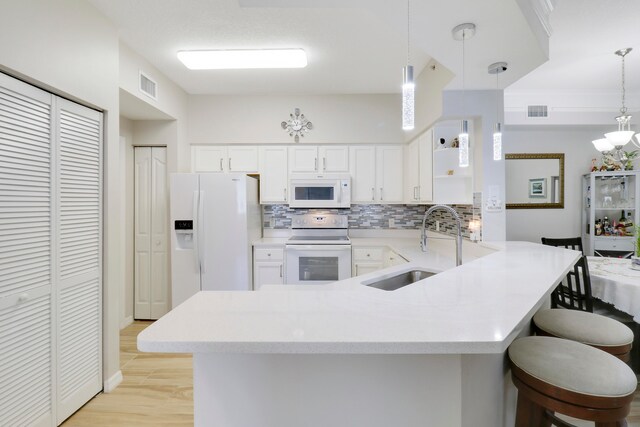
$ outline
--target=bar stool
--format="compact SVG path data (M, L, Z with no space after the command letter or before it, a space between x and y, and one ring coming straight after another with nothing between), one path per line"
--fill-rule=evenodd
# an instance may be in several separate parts
M570 425L554 415L558 413L589 421L594 421L596 427L621 427L626 425L625 417L629 414L637 383L636 375L625 363L605 352L578 342L553 337L531 336L515 340L508 349L513 381L518 390L517 407L515 427L538 427L555 425L566 426Z
M574 310L562 309L545 309L537 312L533 318L534 331L538 335L557 337L579 342L597 348L615 356L624 362L628 362L634 338L632 330L621 322L607 317L592 313Z

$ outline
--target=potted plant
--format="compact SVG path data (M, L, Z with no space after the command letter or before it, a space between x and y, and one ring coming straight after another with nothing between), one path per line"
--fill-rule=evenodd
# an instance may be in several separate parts
M626 159L624 167L625 170L633 170L634 166L634 162L636 158L637 159L640 154L638 150L632 150L634 151L625 152Z

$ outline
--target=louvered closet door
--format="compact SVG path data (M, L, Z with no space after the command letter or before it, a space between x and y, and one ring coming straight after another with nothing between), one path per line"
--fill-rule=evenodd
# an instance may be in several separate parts
M52 355L53 351L52 332L52 187L50 183L52 174L51 111L52 95L0 73L0 426L30 426L51 425L53 420L52 381Z
M56 267L57 287L57 382L57 418L60 423L102 389L101 308L101 244L102 229L101 200L101 166L102 114L98 112L62 99L56 99L57 132L59 140L58 161L59 184L57 191L59 229L57 246L58 260Z

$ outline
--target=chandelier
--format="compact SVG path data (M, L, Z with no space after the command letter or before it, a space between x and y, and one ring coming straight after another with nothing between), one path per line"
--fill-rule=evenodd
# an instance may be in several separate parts
M620 109L620 116L615 117L618 124L618 130L613 132L606 133L604 138L593 141L592 142L597 150L603 153L607 153L611 155L616 162L623 162L627 160L627 156L622 149L624 145L631 141L635 132L630 130L631 115L627 114L627 109L625 103L626 94L625 87L625 57L633 48L626 48L615 51L615 54L622 58L622 106ZM640 146L636 141L633 141L634 144ZM639 133L635 138L640 138Z

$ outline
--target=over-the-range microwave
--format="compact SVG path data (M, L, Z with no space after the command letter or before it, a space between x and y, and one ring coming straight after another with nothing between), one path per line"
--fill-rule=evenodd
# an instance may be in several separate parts
M346 208L350 207L351 201L351 183L349 174L328 174L299 173L290 175L289 184L289 206L293 208Z

